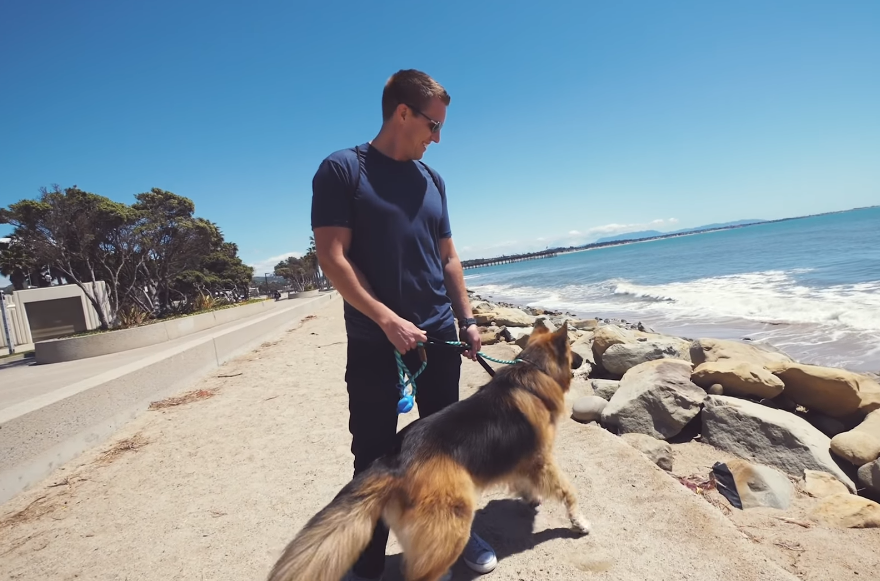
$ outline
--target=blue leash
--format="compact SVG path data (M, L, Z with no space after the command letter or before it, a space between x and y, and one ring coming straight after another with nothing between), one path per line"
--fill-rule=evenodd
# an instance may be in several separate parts
M417 388L415 380L425 369L427 365L427 357L423 342L418 342L417 346L422 364L415 373L411 373L403 361L401 353L395 349L395 356L398 368L398 374L399 378L398 387L400 398L397 406L398 414L405 414L413 409ZM494 375L494 371L481 359L487 359L496 363L512 365L523 361L522 359L506 360L494 358L481 352L477 352L478 359L490 375ZM429 339L428 344L441 345L466 350L470 348L469 344L458 341L441 341Z

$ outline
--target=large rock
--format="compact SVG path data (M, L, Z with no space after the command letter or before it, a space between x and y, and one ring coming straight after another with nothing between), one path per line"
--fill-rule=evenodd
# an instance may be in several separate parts
M682 345L677 346L668 342L661 342L648 340L643 342L616 344L609 347L602 355L602 364L605 370L615 375L622 376L630 369L644 362L662 359L676 359L688 361L689 357L686 350L681 350Z
M671 359L664 359L643 363L629 370L621 380L620 386L609 402L602 415L603 424L616 427L619 433L643 433L659 439L668 439L678 434L690 420L700 412L702 402L707 397L704 391L690 381L692 368L690 363Z
M695 340L690 346L690 354L692 362L697 366L707 362L714 362L726 360L749 362L762 367L769 363L783 361L792 361L788 356L771 348L764 348L735 341L706 338Z
M827 473L808 469L804 471L804 475L803 488L805 492L816 498L822 498L838 494L850 494L845 485L832 475Z
M860 432L854 429L850 431L841 433L830 440L830 449L838 456L856 466L861 466L877 459L880 455L880 440L868 433L864 432Z
M475 318L478 318L478 322L485 321L483 324L493 323L498 326L517 327L530 327L535 323L536 317L528 314L521 310L507 307L496 306L490 311L485 311L475 314ZM476 315L480 315L479 319Z
M602 412L609 402L598 396L592 396L585 396L580 398L574 402L572 414L573 419L582 422L600 421Z
M846 370L787 362L777 363L766 366L785 383L785 394L799 404L811 410L815 410L830 416L842 418L857 412L864 416L871 412L880 408L880 385L873 378Z
M669 443L644 434L634 433L625 433L620 437L628 444L641 452L654 463L663 470L671 472L673 467L673 457L672 448Z
M595 331L599 326L599 322L595 319L583 319L579 320L573 320L569 322L569 325L575 329L583 331Z
M592 334L587 334L571 344L571 350L581 356L585 362L589 362L591 367L596 367L596 362L592 348L593 342L593 338Z
M595 395L609 401L620 387L620 381L614 380L592 379L591 382Z
M697 366L692 375L692 381L696 384L707 389L714 384L720 384L723 388L724 394L744 397L773 398L779 395L785 387L782 381L763 367L752 363L728 360L703 363Z
M858 480L865 488L876 494L880 495L880 458L868 464L861 466L858 471Z
M606 350L613 345L625 343L633 343L637 342L639 337L647 338L649 334L641 332L627 330L614 325L606 325L598 328L594 332L592 346L594 356L598 362Z
M704 442L726 451L779 469L800 479L805 469L828 472L845 484L850 491L856 492L855 485L834 461L829 451L830 439L802 418L788 412L771 408L749 401L726 396L707 396L702 415L702 436Z
M831 527L846 528L867 528L880 527L880 504L865 498L850 494L831 495L821 500L811 514L813 520Z
M557 327L550 317L546 315L542 315L537 317L536 317L534 325L537 326L542 326L552 333L557 331Z
M623 344L637 344L641 342L653 342L665 346L671 346L681 355L678 359L690 360L689 347L691 343L681 338L621 328L615 325L607 325L597 328L593 335L593 352L597 362L604 364L602 357L608 349L614 345Z
M788 508L794 495L794 487L787 476L770 467L751 463L741 459L733 459L725 463L733 477L738 495L743 509L764 507L775 508L784 510Z

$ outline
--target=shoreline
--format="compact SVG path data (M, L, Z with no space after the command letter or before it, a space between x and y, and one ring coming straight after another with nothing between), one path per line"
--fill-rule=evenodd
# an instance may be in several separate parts
M613 324L636 330L648 329L660 334L675 336L693 341L702 337L737 341L745 344L764 345L784 352L793 359L804 364L837 368L858 373L866 373L873 376L880 376L880 357L876 363L871 361L852 365L844 355L851 352L845 341L829 341L830 346L803 343L791 344L790 338L798 336L797 329L800 324L776 322L761 322L738 319L726 323L722 321L657 321L652 317L627 317L621 313L603 314L581 310L573 311L538 305L534 306L521 302L515 302L468 288L470 298L494 303L502 306L521 310L535 316L542 314L557 317L569 317L574 319L593 318L606 324ZM809 356L819 349L826 354L822 359ZM779 331L791 330L790 334L780 335Z

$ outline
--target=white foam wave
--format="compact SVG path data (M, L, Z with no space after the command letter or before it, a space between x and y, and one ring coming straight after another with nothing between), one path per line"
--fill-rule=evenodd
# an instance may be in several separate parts
M586 285L567 285L554 288L503 284L468 285L481 295L524 305L574 312L584 316L617 317L641 321L660 328L680 328L684 326L725 326L760 340L764 340L819 362L832 363L876 370L880 365L880 281L815 288L799 284L794 275L803 272L765 271L655 285L637 284L628 280L614 279Z
M813 288L797 284L788 272L770 271L701 279L694 281L661 285L639 285L627 282L619 282L614 289L615 294L650 299L663 304L651 307L678 314L699 318L735 317L759 322L799 324L840 325L861 331L880 331L880 281L848 285L837 285L824 288Z

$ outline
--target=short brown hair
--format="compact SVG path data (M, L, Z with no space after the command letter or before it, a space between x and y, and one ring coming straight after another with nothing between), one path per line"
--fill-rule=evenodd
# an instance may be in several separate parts
M435 97L440 98L445 105L449 105L451 98L445 89L430 76L420 71L412 69L399 71L390 77L385 86L382 97L382 106L383 120L387 121L393 114L399 104L404 104L419 108L424 108L429 100Z

